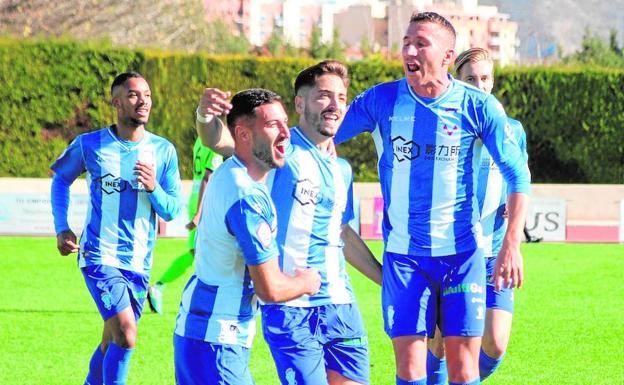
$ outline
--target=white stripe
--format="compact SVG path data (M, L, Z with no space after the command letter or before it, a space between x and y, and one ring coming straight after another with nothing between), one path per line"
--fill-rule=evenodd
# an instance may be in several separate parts
M295 202L292 206L284 243L283 272L288 275L294 276L296 268L307 268L308 251L310 246L310 235L313 229L315 215L316 205L309 203L305 205L298 204ZM290 159L297 159L297 166L301 168L306 167L305 172L306 177L312 186L320 186L320 173L318 167L311 167L307 165L316 164L316 161L310 152L306 151L297 151L297 155ZM309 300L309 296L305 295L293 300L285 303L291 306L305 307L310 306Z
M133 271L141 272L145 272L145 259L149 252L148 246L150 226L151 204L146 191L139 191L137 195L137 204L135 218L133 225L134 233L133 255L131 263ZM142 146L138 149L139 153L138 157L145 161L149 161L153 164L155 176L157 174L157 166L159 163L157 160L158 155L155 150L153 144L150 143Z
M347 198L347 188L340 164L335 160L331 162L331 172L333 177L334 187L334 205L330 221L327 235L330 246L325 249L325 258L328 286L328 294L333 304L351 303L351 299L347 287L347 283L341 269L341 261L345 259L342 255L342 245L341 234L342 218L345 211Z
M459 162L462 158L461 154L457 154L453 160L434 160L432 195L431 207L430 228L432 247L432 256L439 256L456 254L454 226L455 218L455 203L457 199L457 179ZM440 117L435 128L436 132L436 157L454 158L444 151L460 145L462 133L460 120L456 117L448 116L444 118ZM460 128L449 135L441 128L445 125L451 127L456 126Z

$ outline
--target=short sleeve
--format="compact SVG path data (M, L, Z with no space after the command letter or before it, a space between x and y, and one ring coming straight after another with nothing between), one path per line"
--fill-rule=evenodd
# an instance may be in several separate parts
M230 233L236 238L241 249L246 264L251 265L259 265L278 255L279 253L275 238L276 234L275 217L269 198L259 195L246 195L234 203L226 213L226 224Z

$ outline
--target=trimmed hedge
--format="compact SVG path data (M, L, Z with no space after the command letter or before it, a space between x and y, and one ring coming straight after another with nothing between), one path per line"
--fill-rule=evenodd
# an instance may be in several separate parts
M120 49L73 42L0 40L0 107L0 176L43 177L49 175L48 166L77 134L109 125L115 118L115 111L109 104L109 86L116 74L131 69L142 73L148 80L153 91L154 105L148 129L171 140L177 148L183 178L191 178L191 151L195 136L194 125L194 111L203 88L208 85L234 91L252 87L270 88L283 96L292 125L297 123L293 105L292 83L299 70L315 62L309 59L221 57ZM581 68L507 68L497 72L497 94L511 116L523 122L528 135L530 163L534 182L607 183L622 183L624 179L624 143L620 133L624 123L624 71ZM377 83L402 77L402 68L399 62L363 61L349 64L351 75L350 97ZM370 136L362 135L339 147L340 154L351 161L358 181L376 180L376 156Z

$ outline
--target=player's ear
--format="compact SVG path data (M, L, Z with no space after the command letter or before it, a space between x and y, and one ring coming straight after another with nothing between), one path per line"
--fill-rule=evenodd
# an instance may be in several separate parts
M301 115L304 111L304 97L300 95L296 95L295 98L295 106L297 114Z
M443 65L448 66L452 65L454 62L456 56L456 52L455 49L451 48L450 48L446 50L443 60Z
M111 105L116 108L119 108L120 106L120 101L118 97L114 96L111 100Z
M234 131L235 137L235 141L241 141L241 143L249 142L251 139L251 129L245 125L240 123L235 125Z

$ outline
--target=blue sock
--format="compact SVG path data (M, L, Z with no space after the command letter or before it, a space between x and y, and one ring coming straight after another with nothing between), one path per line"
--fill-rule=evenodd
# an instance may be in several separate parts
M86 378L84 385L103 385L103 362L104 354L101 349L101 345L99 343L91 358L89 365L89 371Z
M128 373L130 359L134 349L126 349L114 344L111 340L103 361L104 383L107 385L125 385Z
M397 374L396 379L396 385L426 385L427 383L427 378L425 377L422 378L417 380L413 380L409 381L401 379L400 379Z
M428 350L427 357L427 385L446 385L448 380L446 358L439 358L433 354L430 350Z
M489 356L485 353L482 348L480 352L479 362L479 366L480 376L481 380L485 380L487 378L497 369L503 359L504 355L496 359Z
M454 382L449 382L449 385L478 385L481 383L479 378L478 378L474 380L469 382L456 383Z

